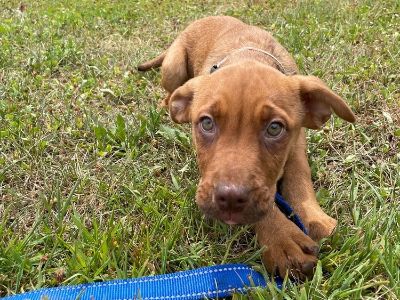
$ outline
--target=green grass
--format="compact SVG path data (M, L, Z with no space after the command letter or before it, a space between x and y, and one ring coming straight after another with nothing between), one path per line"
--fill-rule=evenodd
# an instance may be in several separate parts
M17 0L0 0L0 296L43 287L164 273L229 262L244 262L262 269L259 247L248 227L231 228L215 221L205 220L193 202L198 176L189 128L173 124L165 112L158 109L157 104L164 94L159 83L158 71L142 74L135 71L135 65L161 52L189 22L204 16L219 14L231 15L271 31L294 56L303 73L319 76L348 101L359 118L354 126L334 118L320 131L309 132L309 152L315 186L323 208L340 222L334 236L322 242L320 260L314 280L295 286L287 285L281 292L273 288L254 292L252 299L357 299L400 299L400 155L399 151L400 131L400 1L267 1L195 1L131 1L47 0L27 1L26 10L21 12Z

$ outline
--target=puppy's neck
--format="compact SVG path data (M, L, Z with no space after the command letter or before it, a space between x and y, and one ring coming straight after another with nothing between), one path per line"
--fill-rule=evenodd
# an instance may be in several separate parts
M297 73L290 65L285 64L283 58L282 60L276 55L272 53L262 49L253 47L244 47L237 49L233 50L229 53L221 60L217 63L212 66L210 73L212 73L225 66L236 64L247 63L250 61L255 61L263 63L271 67L276 69L282 73L286 75L293 75Z

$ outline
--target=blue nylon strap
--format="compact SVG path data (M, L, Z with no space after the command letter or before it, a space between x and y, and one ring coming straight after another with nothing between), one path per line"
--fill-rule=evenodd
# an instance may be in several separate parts
M243 294L253 287L265 287L267 283L263 275L255 271L250 267L244 264L225 264L169 274L160 275L129 279L90 283L72 286L65 286L41 289L13 296L2 298L4 300L73 300L77 299L84 300L135 300L139 299L148 300L159 300L163 299L170 300L178 299L183 300L191 300L209 298L218 298L229 297L235 292ZM307 234L307 231L300 219L281 195L277 193L275 199L276 203L283 213L298 226L301 230ZM279 289L282 285L282 279L275 276L275 283Z
M233 292L244 293L251 287L266 287L266 282L263 276L248 266L243 264L225 264L169 274L122 280L117 280L61 287L42 289L14 296L3 298L9 300L40 300L44 299L53 300L73 300L77 299L84 300L132 300L141 299L145 300L176 299L185 299L189 300L209 298L221 298L231 296ZM282 281L277 281L279 287Z
M283 196L276 192L275 197L275 202L280 209L286 216L289 219L293 222L308 236L308 232L297 214L296 215L294 211L292 208L286 201L283 197Z

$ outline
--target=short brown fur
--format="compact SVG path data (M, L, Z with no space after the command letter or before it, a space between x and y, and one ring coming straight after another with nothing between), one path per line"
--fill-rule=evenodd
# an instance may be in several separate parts
M156 58L138 67L141 71L162 65L162 84L168 93L162 104L168 106L172 119L176 122L191 122L193 135L201 177L196 196L196 203L206 215L220 219L228 223L254 224L260 244L264 247L263 261L268 271L284 276L288 272L292 277L304 278L312 275L317 260L318 248L316 241L331 234L338 223L323 212L316 200L306 153L306 142L304 128L320 128L329 118L332 111L345 120L354 122L355 117L345 102L316 77L296 75L298 71L297 66L287 51L267 32L259 28L247 25L232 17L219 16L205 18L194 22L185 29L165 52ZM273 201L279 180L281 184L281 192L303 221L309 232L308 237L281 213ZM267 130L276 121L285 128L278 137L270 136ZM226 58L220 69L210 75L210 67ZM236 51L244 47L252 47L266 51L274 57L254 50ZM213 130L207 132L203 126L204 119L210 120Z

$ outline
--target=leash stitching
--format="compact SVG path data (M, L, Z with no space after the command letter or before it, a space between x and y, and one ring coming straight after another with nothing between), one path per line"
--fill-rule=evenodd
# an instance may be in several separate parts
M194 276L203 275L222 272L226 271L245 270L254 271L250 268L246 267L224 267L224 268L202 271L194 273L189 273L181 275L168 276L167 273L165 277L157 278L150 278L137 280L133 279L116 282L110 282L92 283L91 287L115 286L118 285L126 285L132 283L144 283L149 282L164 281L174 279L185 278ZM69 291L81 289L85 289L85 286L72 286L70 287L57 287L58 291ZM25 293L24 295L31 295L39 293L44 293L47 291L52 290L52 288L48 288L46 289L38 290Z
M218 295L219 293L236 292L240 292L245 291L249 289L251 289L247 287L242 287L244 288L232 288L228 289L220 290L205 292L201 292L189 294L174 295L170 295L153 297L148 297L142 298L140 299L147 300L160 300L165 299L182 298L186 297L203 296L209 296ZM118 300L137 300L134 298L127 298L129 299L123 298L125 299L115 299Z

